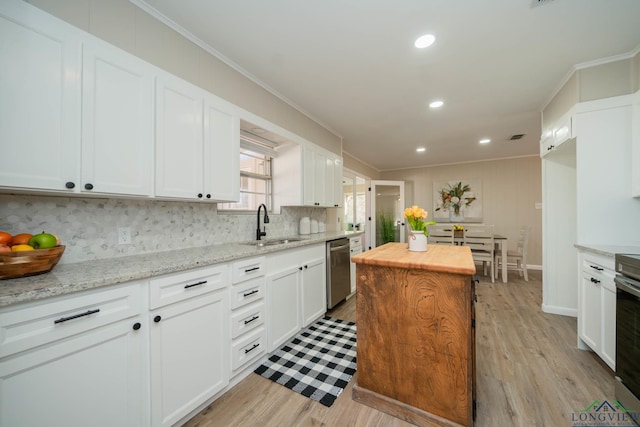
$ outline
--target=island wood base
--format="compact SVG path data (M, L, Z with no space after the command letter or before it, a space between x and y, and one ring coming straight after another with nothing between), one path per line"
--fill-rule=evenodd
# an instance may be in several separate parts
M431 427L435 426L450 427L459 427L462 425L407 404L379 394L369 390L358 387L357 381L352 390L352 399L357 402L373 408L420 427Z
M354 400L418 425L473 426L475 395L475 331L474 284L471 279L475 269L469 247L430 245L427 252L417 253L407 251L406 244L390 243L353 257L357 270L357 384L351 393Z

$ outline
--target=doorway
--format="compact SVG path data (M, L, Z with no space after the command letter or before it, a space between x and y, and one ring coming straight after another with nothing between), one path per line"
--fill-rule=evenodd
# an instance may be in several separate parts
M373 248L391 242L405 242L405 222L403 214L405 202L404 199L404 181L395 181L373 180L371 183L370 193L371 213L369 220L371 231L371 240L368 248Z

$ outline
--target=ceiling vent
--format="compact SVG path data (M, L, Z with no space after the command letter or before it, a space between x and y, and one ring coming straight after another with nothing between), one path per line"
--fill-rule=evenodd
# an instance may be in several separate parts
M513 141L522 139L525 135L526 134L514 134L508 139L511 141Z
M544 4L549 3L554 0L532 0L531 5L531 7L536 7Z

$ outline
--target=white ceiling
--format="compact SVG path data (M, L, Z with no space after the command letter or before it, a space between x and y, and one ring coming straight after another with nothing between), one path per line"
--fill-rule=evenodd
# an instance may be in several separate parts
M630 53L640 46L640 0L483 0L180 0L143 0L149 5L222 55L225 60L341 137L344 151L379 170L483 160L537 154L539 149L541 110L577 64ZM413 47L414 39L425 33L433 33L437 39L431 48L420 50ZM435 99L445 100L445 107L430 111L428 103ZM507 141L511 134L527 134L519 141ZM483 136L493 139L489 145L477 144ZM414 152L419 145L427 148L423 154Z

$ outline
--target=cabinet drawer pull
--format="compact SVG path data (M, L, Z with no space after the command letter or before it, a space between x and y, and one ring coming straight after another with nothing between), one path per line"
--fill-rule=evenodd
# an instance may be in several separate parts
M590 280L592 283L599 284L600 282L601 281L594 278L590 278Z
M590 267L598 271L602 271L605 269L603 268L598 266L590 265Z
M101 310L99 309L95 309L93 310L88 310L87 312L67 317L63 317L54 321L54 324L56 324L64 322L82 317L97 313Z
M250 352L259 347L259 345L261 344L257 343L255 344L251 347L252 348L246 349L244 350L245 354L249 353Z
M261 269L260 268L258 265L257 267L249 268L250 269L245 269L244 272L247 273Z
M260 318L260 316L256 316L258 315L254 316L250 319L248 320L244 320L244 324L246 325Z
M136 331L140 329L141 327L141 323L137 322L133 325L133 330L137 330Z
M251 295L255 294L259 292L259 290L255 289L257 290L250 291L252 292L245 293L244 292L243 297L247 297Z
M196 283L190 284L184 286L184 289L186 289L201 285L205 284L208 282L205 280L197 282Z

